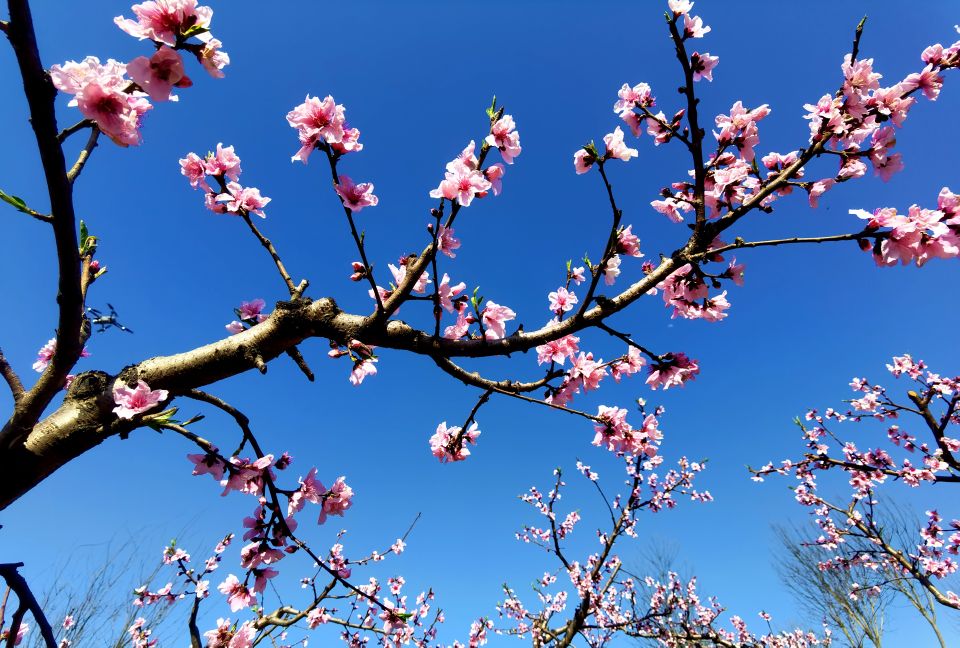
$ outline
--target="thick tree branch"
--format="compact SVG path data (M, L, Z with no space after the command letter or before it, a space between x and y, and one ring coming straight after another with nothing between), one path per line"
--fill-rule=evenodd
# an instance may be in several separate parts
M50 364L33 388L26 392L4 429L23 434L35 424L56 393L63 385L67 374L79 358L84 344L83 334L84 326L83 303L80 282L80 262L71 184L59 140L54 101L57 93L40 59L29 3L25 0L8 0L10 21L6 32L17 58L50 200L52 222L58 262L58 292L59 316L57 330L57 351Z
M2 375L9 387L14 400L15 404L21 400L24 392L24 387L19 377L6 359L0 348L0 375Z

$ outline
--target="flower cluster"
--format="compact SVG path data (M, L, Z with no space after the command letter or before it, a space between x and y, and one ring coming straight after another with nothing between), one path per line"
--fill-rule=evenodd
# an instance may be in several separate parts
M240 333L257 324L265 320L268 316L262 312L265 306L265 300L258 298L249 302L243 301L239 307L233 310L239 320L234 320L225 326L226 330L233 335Z
M255 214L263 218L265 214L262 209L270 202L272 198L262 196L258 188L242 186L238 181L241 173L241 160L236 154L233 146L225 147L218 142L216 152L210 152L203 158L192 152L180 160L181 174L186 177L194 189L202 188L205 192L205 204L208 210L222 214L228 213L245 216ZM207 175L215 181L217 188L212 188L207 181Z
M849 212L867 221L866 231L875 238L872 246L867 238L860 240L863 249L872 253L877 265L884 266L914 263L920 267L933 258L956 258L960 252L960 198L944 186L938 197L938 209L932 210L912 205L906 215L898 214L896 208L880 208L871 213L857 209ZM881 231L882 227L890 229Z
M956 410L960 388L960 377L946 378L928 370L925 363L905 355L894 358L888 369L893 377L911 380L914 386L907 394L912 404L908 406L895 402L884 387L862 378L854 378L850 384L857 397L849 400L851 409L846 412L829 409L822 413L811 409L800 424L808 451L801 461L785 460L778 467L771 463L753 471L755 480L760 481L769 474L793 474L799 482L794 494L798 503L810 508L821 533L815 544L836 554L821 563L821 569L845 569L852 565L865 565L873 570L886 569L897 575L915 579L942 604L960 609L960 597L954 592L941 590L936 582L958 571L957 555L960 551L960 519L945 525L938 510L928 510L926 525L920 528L918 537L912 546L901 546L905 538L887 537L883 525L876 522L877 489L890 482L898 481L915 488L925 484L957 481L960 471L960 435L949 431L960 424L960 415ZM844 442L832 427L867 421L884 423L887 446L870 444L865 450L850 441ZM846 477L850 491L850 503L835 504L820 494L818 477L829 471L839 472ZM913 413L921 426L927 428L933 441L923 441L907 430L908 423L890 423L906 413ZM875 589L864 585L856 585L851 597ZM831 454L831 439L840 442L839 456ZM861 538L867 542L868 552L858 545Z
M292 161L299 161L307 165L310 154L316 149L324 150L333 155L341 155L362 150L363 146L359 141L360 131L347 125L344 105L336 103L333 97L329 95L322 100L307 95L303 103L293 108L286 116L288 124L297 130L301 148L292 156Z
M120 146L138 145L141 140L140 128L143 116L152 106L147 97L154 101L177 100L171 93L173 88L185 88L192 85L178 50L184 50L194 54L203 67L214 77L223 77L222 69L229 63L229 56L221 50L222 43L213 37L209 30L213 11L209 7L198 6L196 0L158 0L132 6L137 21L117 16L115 23L125 32L142 40L152 40L157 49L151 56L140 56L125 64L110 58L104 65L97 57L89 56L80 62L71 61L51 66L50 76L57 89L74 97L68 105L78 107L85 118L95 122L99 130Z
M481 432L478 428L478 424L474 422L464 431L462 427L455 426L447 427L445 420L438 425L435 433L431 437L429 441L432 454L442 462L452 462L461 461L471 454L470 450L465 447L466 443L476 446L476 441Z

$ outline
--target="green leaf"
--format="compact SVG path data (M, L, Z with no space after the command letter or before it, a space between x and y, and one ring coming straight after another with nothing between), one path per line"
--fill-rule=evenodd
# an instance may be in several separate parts
M181 34L185 38L190 38L188 37L196 36L203 33L206 33L210 30L199 25L195 25L190 28Z
M492 120L496 112L496 95L494 95L491 105L486 111L487 116Z
M89 232L86 223L81 218L79 226L79 235L81 246L85 245L86 240L89 236Z
M9 204L18 210L24 213L30 213L30 211L23 199L17 196L11 195L1 190L0 191L0 199Z

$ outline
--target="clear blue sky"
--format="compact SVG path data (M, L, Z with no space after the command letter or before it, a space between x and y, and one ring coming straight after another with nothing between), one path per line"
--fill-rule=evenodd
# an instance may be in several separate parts
M273 198L264 226L295 278L310 278L309 296L334 296L346 310L368 311L366 287L346 280L355 251L320 157L306 167L288 162L299 143L283 116L306 95L333 95L362 134L363 152L345 159L341 169L358 181L374 181L381 205L358 216L378 268L424 245L430 198L448 160L485 131L485 108L494 92L518 124L524 152L506 174L503 195L466 209L456 228L464 246L445 270L513 310L529 330L548 319L546 294L561 283L566 259L600 254L610 213L598 177L573 175L572 153L620 123L611 110L621 83L649 82L665 113L680 107L678 69L657 2L358 2L340 7L303 1L275 4L214 1L213 30L233 59L221 81L191 65L195 86L181 92L179 104L160 104L146 117L142 147L125 149L102 143L76 186L77 211L99 237L109 273L93 287L90 305L113 303L136 334L95 334L80 368L113 371L150 356L178 352L216 340L240 301L263 296L270 304L286 295L268 259L239 221L210 215L179 173L178 157L232 143L243 160L243 181ZM719 324L671 319L659 298L644 299L615 323L658 351L682 350L701 362L702 376L682 390L650 393L638 379L608 386L578 405L626 404L639 396L666 405L664 454L711 460L700 481L717 500L647 517L639 540L618 549L627 564L637 564L652 541L669 541L706 592L759 627L756 611L766 609L780 626L805 621L772 572L770 524L804 520L785 479L753 484L744 468L802 452L792 419L809 406L839 405L854 374L886 380L883 364L906 351L946 374L958 373L956 264L934 261L924 268L877 269L870 258L850 245L745 251L746 286L730 289L731 317ZM318 377L309 385L285 357L272 362L266 378L252 372L209 389L246 410L266 447L294 454L299 475L315 464L326 481L344 474L358 495L346 519L348 554L387 546L421 513L407 552L376 575L404 574L411 594L433 586L448 619L441 638L464 639L471 619L493 613L504 580L522 592L553 563L512 536L533 512L515 498L533 484L546 488L555 465L571 470L577 457L599 470L613 490L618 468L606 451L591 447L592 427L574 417L495 398L478 416L483 435L469 462L440 466L426 444L438 422L462 423L475 395L420 358L384 351L377 376L355 389L346 381L347 364L327 359L325 340L301 347ZM890 82L920 68L919 53L928 43L956 41L957 6L941 1L910 12L899 2L724 3L701 0L695 10L713 28L701 48L721 58L712 83L698 84L706 120L741 98L749 107L768 102L774 111L761 123L759 152L795 150L808 140L802 105L836 89L855 23L870 10L862 50ZM174 534L197 556L250 512L252 499L236 495L222 499L212 480L191 477L184 440L142 429L123 442L115 438L60 471L1 515L0 561L24 560L26 576L42 590L63 561L89 561L91 547L131 533L151 560ZM897 139L907 168L886 185L873 176L838 187L810 211L803 195L782 200L773 215L755 215L736 233L746 238L844 233L859 227L849 208L933 206L941 186L960 187L955 161L960 80L951 75L938 102L921 101ZM20 374L32 379L30 364L55 327L55 269L50 228L4 208L0 277L7 312L0 325L0 344ZM112 16L131 13L123 2L66 3L47 1L33 4L44 65L95 55L128 60L149 50L113 26ZM609 166L618 200L649 258L678 247L687 232L648 207L662 185L685 178L689 163L678 146L656 147L644 136L638 160ZM45 193L12 53L0 46L2 77L0 187L43 209ZM594 546L597 500L574 478L567 504L586 513L578 533L582 556ZM888 647L925 645L927 629L900 612L890 621ZM521 378L537 375L533 354L475 366ZM227 448L236 437L229 422L213 413L198 430ZM608 359L622 350L598 335L587 335L581 345ZM320 550L330 546L341 519L308 533ZM942 629L960 643L956 619L943 612ZM625 258L623 279L639 276L639 263ZM63 126L80 117L60 101ZM415 306L404 307L402 317L419 322ZM945 517L958 515L939 494Z

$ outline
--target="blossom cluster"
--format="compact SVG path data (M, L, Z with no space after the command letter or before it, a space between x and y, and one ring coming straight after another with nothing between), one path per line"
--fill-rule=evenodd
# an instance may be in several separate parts
M80 62L73 61L52 65L49 76L57 89L74 97L68 105L78 107L84 118L94 121L99 129L119 146L138 145L141 140L140 128L143 117L153 107L149 100L157 102L177 99L171 94L173 89L190 87L193 83L186 74L179 49L193 54L208 73L215 77L223 77L222 69L229 63L229 56L221 50L222 44L209 31L213 11L209 7L197 5L196 0L158 0L132 6L137 20L117 16L115 23L125 32L140 39L153 41L157 50L150 56L140 56L125 64L110 58L103 65L97 57L89 56Z
M948 378L929 371L925 363L906 354L895 358L887 366L892 376L913 381L909 406L895 402L884 387L862 378L854 378L850 384L857 398L849 399L850 409L844 412L831 408L822 413L816 410L808 410L801 428L809 452L799 461L785 460L778 466L770 463L754 471L754 479L760 481L769 474L794 475L799 483L795 489L795 498L799 504L810 508L821 533L815 544L837 554L821 563L823 569L843 569L851 565L865 565L875 570L882 567L918 580L943 604L960 609L960 597L952 591L941 592L934 582L956 572L960 565L954 557L960 553L960 519L945 525L938 510L927 511L927 524L921 528L915 546L890 547L897 539L884 537L882 528L874 522L877 489L895 480L914 488L926 484L956 481L960 474L960 434L951 432L960 422L956 407L960 384L960 377ZM870 443L864 450L851 441L840 441L841 437L832 427L869 421L885 424L887 445ZM846 476L850 492L850 504L835 504L820 494L818 476L832 470ZM845 550L849 538L865 537L883 550L864 553L856 549ZM905 414L913 414L919 427L926 429L933 441L924 441L909 430L910 424L897 422ZM839 456L832 454L831 439L840 442Z
M205 207L214 213L244 215L255 214L263 218L265 214L263 209L272 199L262 196L258 188L242 186L239 182L242 162L232 146L225 147L219 142L215 152L209 152L202 158L192 151L179 161L181 172L188 180L192 188L205 190ZM216 184L216 189L211 187L207 181L208 175Z
M944 186L938 197L938 208L934 210L912 205L906 214L898 214L896 208L880 208L871 213L864 210L850 210L851 214L867 221L865 231L874 238L873 245L867 238L861 239L861 248L871 253L877 265L884 266L915 264L920 267L933 258L956 258L960 253L960 198Z

